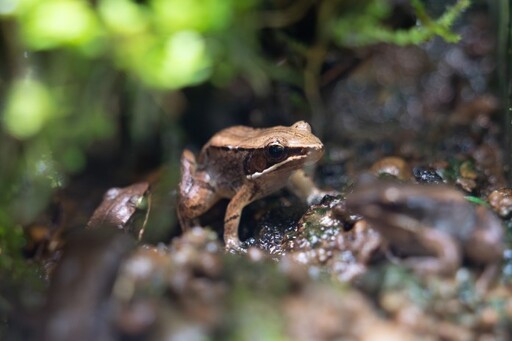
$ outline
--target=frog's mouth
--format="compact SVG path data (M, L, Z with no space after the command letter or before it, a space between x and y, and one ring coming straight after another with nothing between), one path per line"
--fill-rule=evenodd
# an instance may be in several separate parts
M246 176L248 180L254 180L262 176L273 172L279 169L289 168L289 169L293 170L316 163L320 158L323 154L323 148L315 149L311 148L305 152L289 156L284 160L278 163L272 165L266 168L262 171L253 173Z

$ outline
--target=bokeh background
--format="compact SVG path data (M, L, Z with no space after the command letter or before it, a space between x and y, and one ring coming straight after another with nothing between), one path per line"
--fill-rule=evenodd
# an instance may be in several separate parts
M32 262L26 227L40 224L79 227L85 223L107 189L158 176L165 201L150 222L154 227L148 240L159 241L178 233L172 205L179 174L179 158L184 145L197 152L212 134L228 125L241 124L258 127L292 123L301 119L308 120L327 146L326 158L320 166L319 182L326 187L340 190L359 169L382 156L396 154L425 163L476 147L476 141L466 137L496 128L477 119L499 114L499 66L498 21L503 4L499 1L467 0L440 1L430 0L294 0L0 0L0 291L0 327L16 310L7 296L17 297L19 307L40 306L47 283L38 266ZM501 140L490 139L485 148L496 149ZM488 180L496 186L505 184L504 178ZM459 123L465 128L451 129Z

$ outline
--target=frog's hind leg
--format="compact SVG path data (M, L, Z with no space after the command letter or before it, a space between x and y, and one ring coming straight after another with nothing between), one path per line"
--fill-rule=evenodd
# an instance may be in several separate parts
M411 268L417 273L421 275L437 274L440 275L452 275L460 267L461 261L461 252L460 247L454 239L445 233L435 230L432 228L424 228L422 233L421 242L427 248L435 253L435 256L417 257L409 257L402 262L407 266Z
M181 180L179 184L179 194L177 208L177 213L180 224L183 231L187 230L195 224L195 220L213 206L219 199L214 189L209 183L209 176L205 173L197 170L197 164L194 154L190 151L186 149L182 152L181 161Z

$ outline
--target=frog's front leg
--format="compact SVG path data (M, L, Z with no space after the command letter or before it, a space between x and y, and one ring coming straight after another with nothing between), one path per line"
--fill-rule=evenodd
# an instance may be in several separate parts
M461 263L461 250L459 244L451 237L445 233L431 228L426 227L421 229L419 238L421 243L429 250L433 251L437 255L430 257L409 257L405 259L403 263L407 266L411 268L416 272L420 274L438 274L447 275L452 274L457 270Z
M186 230L190 228L193 223L194 219L200 216L213 206L219 199L214 189L209 182L209 175L205 172L197 171L197 164L194 154L188 150L184 150L181 157L181 180L179 184L179 195L177 209L177 214L182 230Z
M299 169L291 174L288 180L287 188L293 193L297 196L305 201L309 204L314 204L318 203L322 200L325 195L336 195L340 193L326 192L321 190L316 186L311 178L307 175L303 169Z
M230 201L227 207L224 222L224 237L225 245L227 250L233 249L238 251L240 248L240 242L238 234L238 229L243 208L254 200L254 188L249 184L247 184L242 186L232 199Z

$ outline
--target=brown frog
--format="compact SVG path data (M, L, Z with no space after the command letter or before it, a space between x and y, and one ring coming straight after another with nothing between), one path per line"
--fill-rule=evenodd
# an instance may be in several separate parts
M459 268L463 254L476 263L488 265L496 264L502 257L504 249L504 232L500 220L485 206L471 204L460 191L445 185L420 185L374 181L356 188L347 198L346 204L348 209L363 216L375 229L379 231L392 249L406 258L403 262L420 273L451 274Z
M181 181L179 185L178 216L183 230L190 228L194 221L222 198L231 199L227 207L224 222L224 239L227 249L238 249L240 245L238 234L238 228L242 210L246 205L287 185L294 193L311 201L320 196L320 192L302 170L304 166L317 162L322 156L324 151L323 144L311 131L310 125L302 120L290 126L279 126L257 129L244 126L236 126L225 129L214 135L202 149L197 161L193 153L185 149L181 158Z

